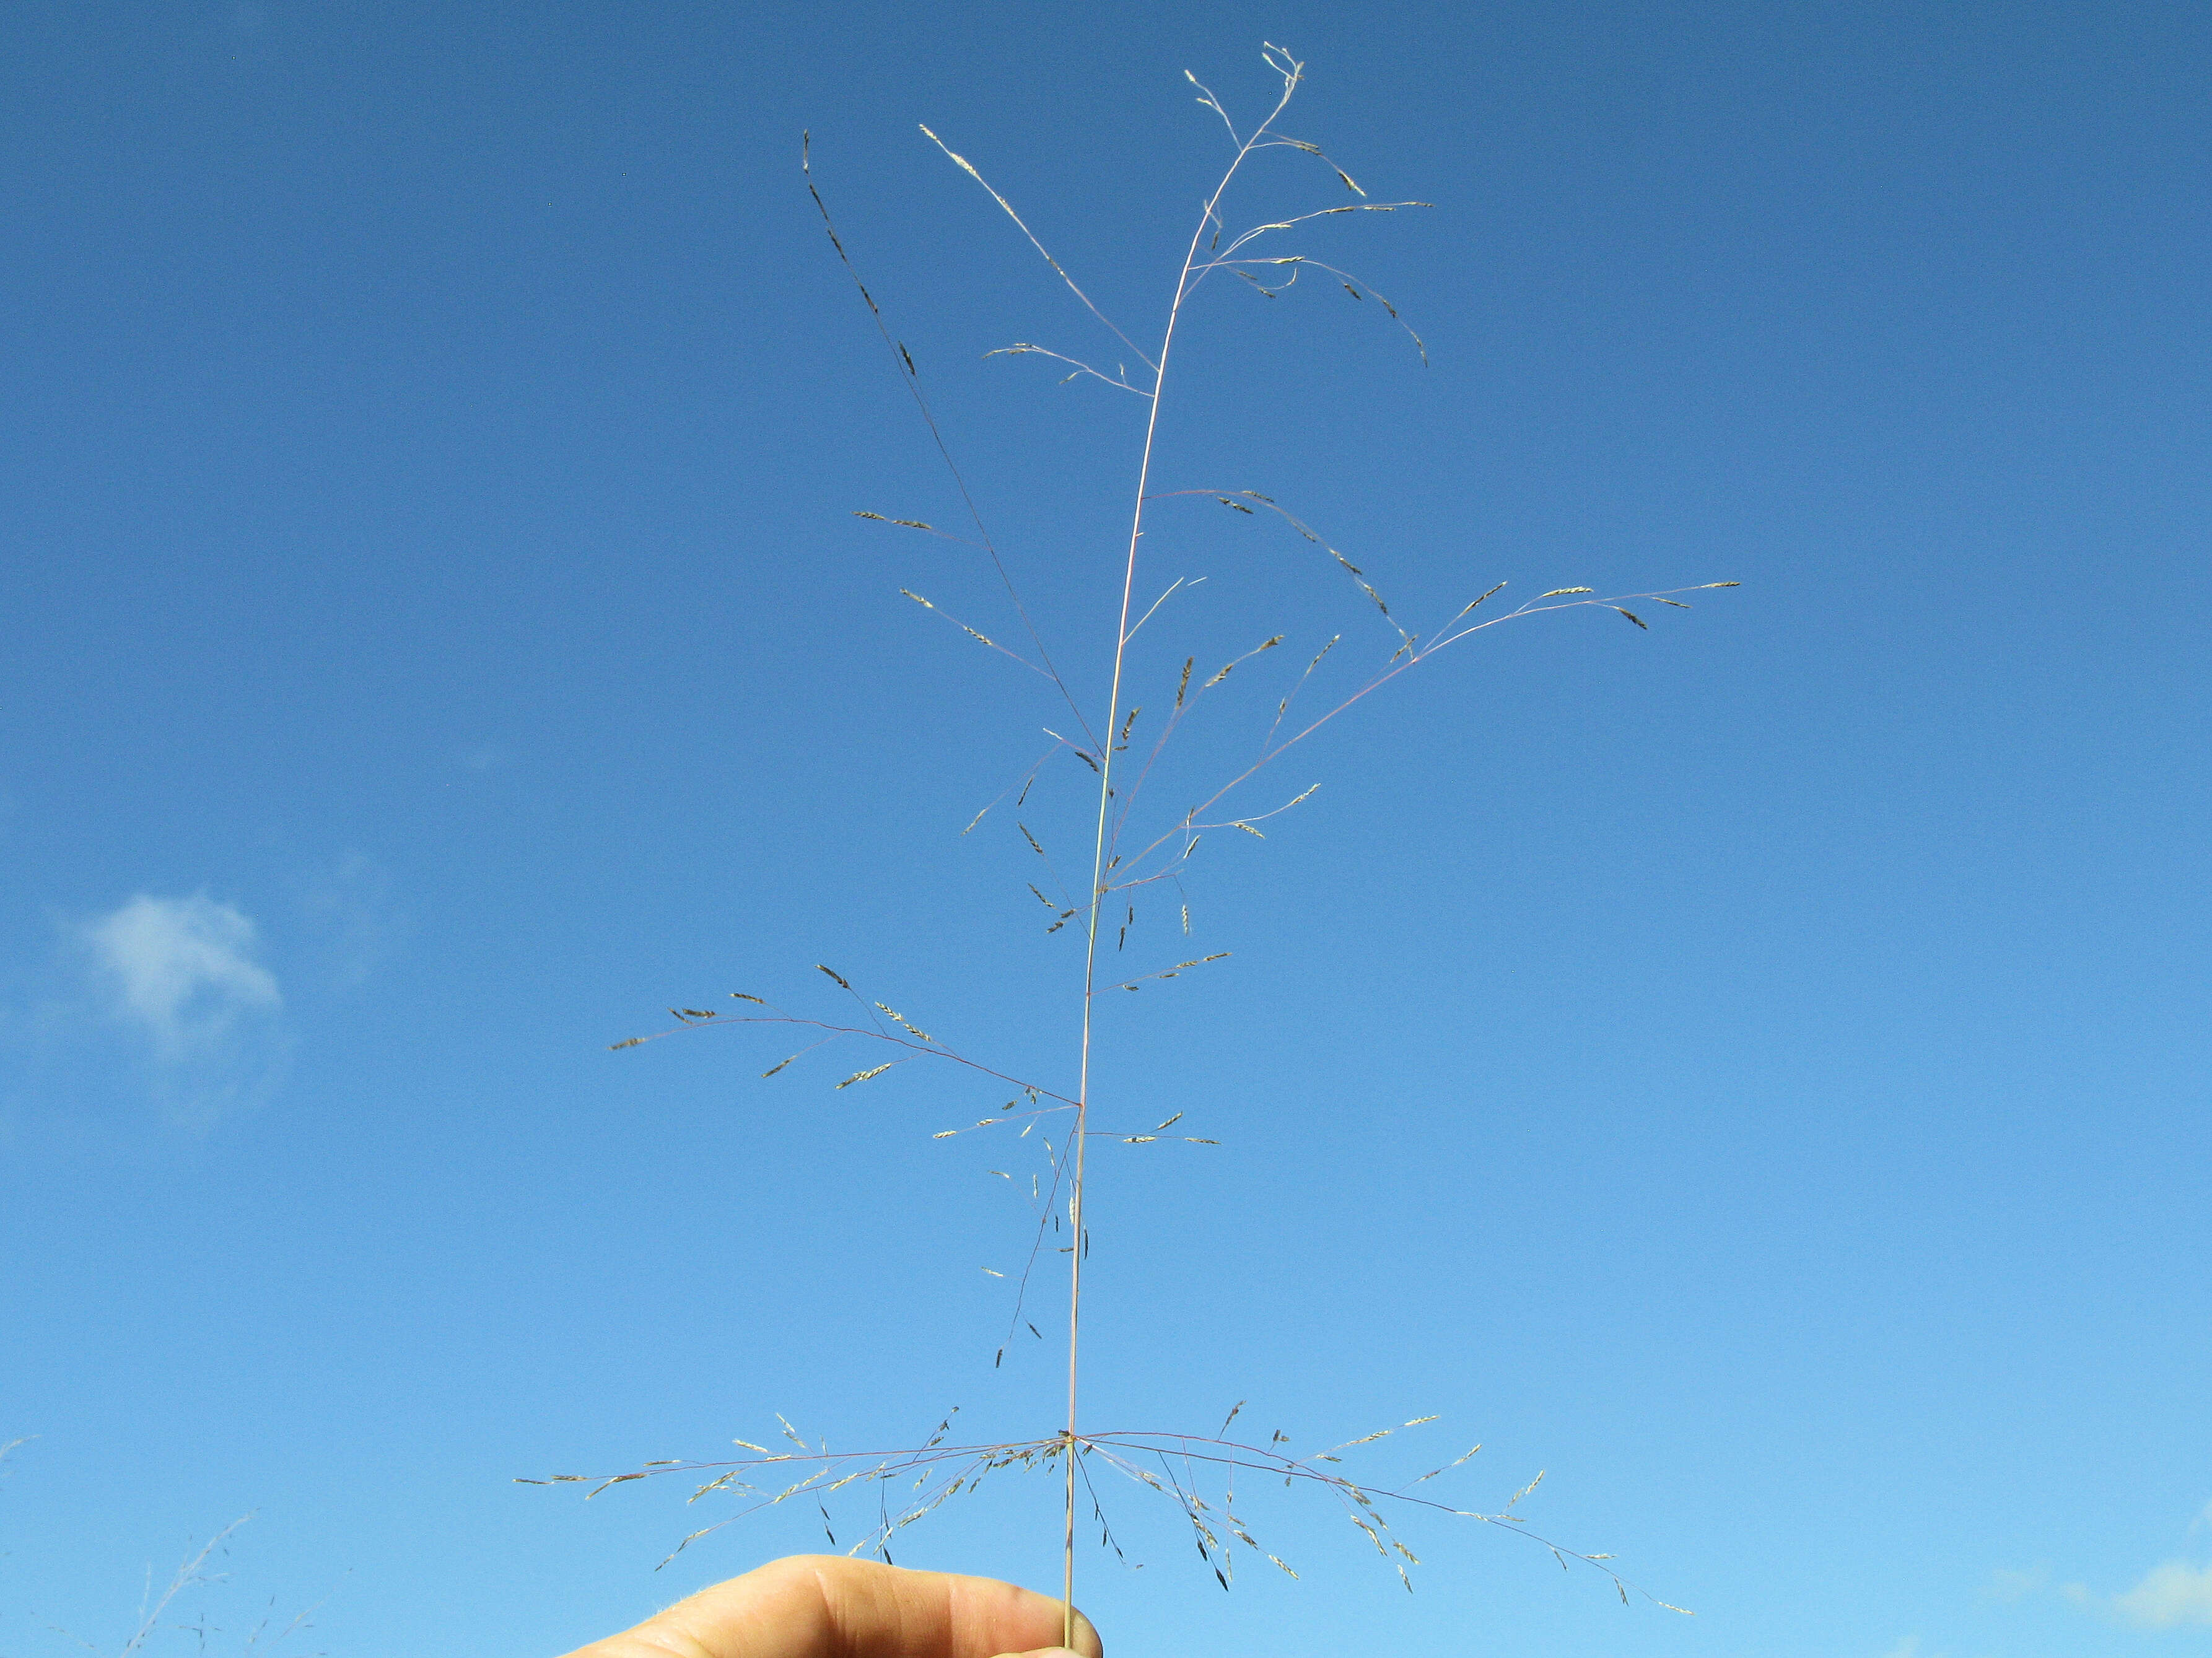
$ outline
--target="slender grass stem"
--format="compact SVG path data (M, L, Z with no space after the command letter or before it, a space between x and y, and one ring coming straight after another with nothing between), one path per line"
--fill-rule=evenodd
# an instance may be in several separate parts
M1096 969L1103 902L1109 889L1115 744L1102 744L1091 884L1089 896L1073 1167L1070 1200L1073 1241L1069 1294L1062 1645L1073 1646L1075 1612L1073 1600L1082 1264L1087 1249L1085 1159L1097 981ZM1206 230L1218 221L1217 207L1242 166L1290 102L1302 77L1303 64L1286 58L1282 94L1270 115L1245 139L1206 201L1176 278L1156 363L1125 559L1105 730L1110 735L1119 724L1137 568L1167 374L1179 322Z

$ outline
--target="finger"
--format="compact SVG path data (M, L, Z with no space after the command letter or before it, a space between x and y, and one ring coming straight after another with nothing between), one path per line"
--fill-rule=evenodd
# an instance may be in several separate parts
M995 1580L906 1570L842 1557L801 1556L780 1560L696 1594L625 1633L581 1649L569 1658L1001 1658L1053 1652L1062 1635L1062 1603ZM1077 1658L1103 1658L1097 1632L1079 1612L1074 1636Z

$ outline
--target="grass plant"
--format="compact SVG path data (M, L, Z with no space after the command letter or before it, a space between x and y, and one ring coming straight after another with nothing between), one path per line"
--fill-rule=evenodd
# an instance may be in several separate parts
M222 1527L197 1546L187 1543L185 1554L166 1582L159 1584L150 1563L144 1570L136 1619L130 1633L112 1649L59 1625L47 1625L46 1631L78 1649L108 1658L137 1658L137 1655L178 1649L188 1640L201 1658L222 1651L222 1637L231 1637L231 1649L243 1658L283 1652L290 1658L326 1658L323 1653L304 1653L292 1640L314 1628L310 1620L320 1605L312 1606L283 1620L273 1599L222 1625L212 1621L219 1613L204 1604L186 1615L192 1601L229 1585L229 1574L222 1568L235 1535L255 1517L247 1514ZM27 1436L0 1444L0 1476L14 1453L30 1442Z
M555 1476L606 1486L673 1474L696 1482L692 1500L732 1499L736 1510L684 1538L680 1548L750 1512L799 1499L823 1504L833 1493L866 1491L873 1513L849 1552L888 1558L895 1534L994 1473L1049 1470L1060 1491L1066 1626L1072 1640L1079 1520L1087 1512L1114 1546L1096 1477L1110 1471L1179 1509L1202 1559L1227 1588L1240 1546L1297 1576L1260 1543L1240 1509L1236 1485L1276 1479L1334 1500L1410 1588L1415 1557L1391 1527L1391 1512L1447 1514L1509 1531L1608 1577L1625 1603L1633 1589L1608 1559L1534 1534L1517 1509L1542 1473L1493 1512L1454 1506L1431 1484L1473 1458L1479 1445L1403 1484L1366 1483L1343 1471L1346 1453L1437 1418L1419 1417L1300 1456L1279 1430L1267 1440L1232 1436L1241 1404L1212 1430L1104 1429L1084 1419L1082 1360L1091 1142L1212 1141L1176 1130L1181 1113L1139 1132L1093 1127L1098 1000L1206 968L1229 953L1212 951L1133 975L1109 970L1145 899L1175 902L1188 936L1191 860L1206 835L1254 835L1315 793L1255 800L1255 785L1283 755L1408 673L1491 629L1546 614L1596 609L1647 631L1652 607L1687 608L1689 587L1606 596L1582 585L1553 588L1517 604L1501 600L1502 580L1474 595L1440 628L1409 630L1361 565L1275 496L1238 483L1162 485L1161 412L1176 386L1170 371L1194 301L1211 282L1269 299L1318 281L1382 308L1425 363L1427 349L1396 307L1362 278L1301 248L1298 239L1323 219L1418 210L1422 202L1375 200L1317 145L1281 128L1305 76L1291 53L1269 44L1262 54L1275 82L1272 108L1249 126L1192 76L1197 104L1225 131L1230 158L1195 216L1158 334L1143 343L1113 321L978 167L925 126L923 136L993 200L1118 354L1110 373L1102 359L1023 340L987 354L1048 360L1069 380L1094 381L1138 401L1126 539L1113 555L1117 596L1103 683L1085 684L1062 672L959 465L912 357L866 285L802 154L812 203L954 483L968 521L957 535L921 519L860 511L859 518L966 544L990 565L1006 598L1012 644L947 613L923 593L902 592L1034 679L1057 714L1051 746L960 832L970 833L1009 798L1018 813L1039 786L1077 777L1086 790L1083 884L1071 892L1028 821L1015 817L1017 856L1035 856L1043 930L1080 938L1083 965L1066 1072L1059 1078L1018 1075L985 1052L949 1045L826 963L814 971L832 1006L796 1010L745 990L731 993L737 1007L678 1006L671 1029L615 1044L621 1048L708 1028L790 1030L803 1044L762 1073L774 1078L821 1048L842 1045L860 1059L832 1087L870 1085L904 1065L947 1066L1011 1096L995 1112L936 1137L989 1131L1036 1138L1044 1161L1030 1184L1036 1217L1025 1268L1009 1280L1012 1331L1024 1326L1040 1271L1056 1253L1066 1256L1065 1415L1050 1430L1012 1442L967 1442L949 1414L920 1445L834 1452L777 1417L787 1448L742 1441L737 1461L656 1462L608 1476ZM1271 671L1281 632L1205 671L1194 653L1150 701L1158 712L1141 737L1132 642L1189 596L1189 581L1160 582L1144 558L1148 521L1169 509L1209 505L1270 523L1334 568L1375 641L1336 653L1345 635L1328 637L1284 683L1256 743L1185 809L1158 806L1162 759L1226 681ZM1249 222L1231 207L1255 155L1281 149L1307 161L1334 199Z

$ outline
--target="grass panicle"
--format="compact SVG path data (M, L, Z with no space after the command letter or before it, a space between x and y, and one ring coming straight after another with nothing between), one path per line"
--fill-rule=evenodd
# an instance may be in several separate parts
M1038 877L1018 884L1043 908L1042 931L1082 940L1081 988L1066 1077L1017 1076L964 1041L937 1036L825 964L817 968L842 993L833 1009L789 1010L750 992L730 992L741 1008L674 1007L672 1027L613 1044L623 1049L702 1028L789 1026L805 1043L762 1074L774 1078L826 1046L844 1045L860 1063L829 1085L833 1093L925 1061L1013 1090L1012 1099L973 1121L933 1132L939 1140L994 1130L1031 1143L1042 1160L1028 1184L1032 1221L1024 1262L981 1269L1010 1286L1012 1308L994 1368L1021 1333L1045 1339L1027 1310L1053 1256L1066 1255L1065 1414L1053 1432L1007 1442L951 1442L951 1412L921 1446L833 1453L777 1418L790 1451L736 1440L747 1456L716 1461L665 1460L608 1476L562 1475L527 1483L611 1486L670 1477L692 1481L691 1503L729 1502L732 1510L685 1536L669 1558L741 1519L800 1498L816 1506L835 1546L831 1495L865 1496L869 1522L848 1530L847 1552L891 1560L894 1539L946 1503L1000 1475L1041 1474L1058 1485L1063 1534L1065 1638L1072 1639L1079 1521L1096 1521L1101 1545L1121 1554L1094 1478L1108 1473L1165 1499L1182 1515L1200 1560L1226 1589L1241 1547L1295 1578L1294 1569L1261 1545L1235 1493L1238 1477L1307 1490L1335 1503L1410 1590L1417 1559L1385 1514L1454 1515L1508 1531L1608 1577L1625 1602L1637 1591L1601 1554L1580 1552L1533 1532L1518 1506L1540 1483L1541 1473L1494 1511L1454 1506L1419 1488L1468 1464L1480 1445L1403 1483L1352 1479L1342 1456L1438 1418L1424 1415L1300 1457L1279 1428L1264 1444L1225 1437L1245 1403L1232 1407L1217 1434L1087 1427L1082 1417L1082 1340L1091 1143L1218 1145L1202 1134L1170 1134L1182 1111L1148 1127L1092 1122L1097 998L1165 982L1231 957L1224 950L1121 975L1103 971L1102 945L1126 952L1147 889L1171 884L1184 935L1192 928L1185 878L1204 835L1230 829L1265 840L1263 825L1311 799L1320 784L1255 801L1248 786L1306 738L1439 654L1502 624L1577 609L1608 610L1649 633L1635 606L1688 608L1687 586L1607 595L1584 584L1557 586L1516 604L1492 604L1507 583L1493 581L1437 626L1416 630L1385 598L1367 568L1276 497L1244 485L1158 487L1160 422L1179 337L1195 295L1223 274L1273 301L1317 272L1360 305L1372 300L1428 361L1421 335L1370 282L1298 246L1300 233L1327 219L1425 209L1422 201L1376 201L1314 143L1279 130L1304 78L1304 64L1270 43L1261 52L1274 82L1272 107L1248 129L1193 75L1198 102L1226 129L1231 154L1194 222L1154 344L1143 345L1116 324L979 167L926 126L922 135L994 202L1082 308L1142 370L1059 345L1018 340L985 356L1042 360L1140 400L1126 538L1112 567L1117 594L1109 671L1093 689L1071 684L1033 620L931 404L915 361L866 284L811 173L811 139L801 140L802 176L837 259L853 281L951 478L973 533L953 535L918 517L861 510L854 517L980 549L1005 592L1019 648L1006 645L908 587L904 596L1050 684L1067 733L1045 727L1051 746L970 818L964 836L1010 798L1019 812L1041 781L1065 778L1085 788L1089 880L1077 893L1028 821L1014 820ZM1353 587L1371 646L1370 666L1346 671L1336 652L1358 629L1331 635L1288 680L1255 741L1194 804L1161 813L1148 795L1164 756L1227 684L1271 673L1279 631L1200 678L1197 656L1187 655L1172 684L1135 692L1131 642L1167 605L1205 580L1179 576L1139 608L1140 555L1152 517L1204 502L1272 525ZM1279 149L1308 158L1350 197L1232 228L1229 203L1253 156ZM1019 1193L1012 1171L985 1170Z

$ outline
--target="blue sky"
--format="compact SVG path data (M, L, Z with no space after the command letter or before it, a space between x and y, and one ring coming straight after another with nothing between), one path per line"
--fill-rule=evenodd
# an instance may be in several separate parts
M654 1564L711 1512L628 1485L589 1503L515 1478L726 1454L775 1414L840 1446L908 1442L955 1403L992 1438L1054 1428L1060 1378L1051 1344L1020 1334L999 1368L1036 1161L1009 1130L933 1141L997 1104L916 1066L838 1092L838 1053L732 1029L609 1052L745 990L826 1017L820 963L1000 1069L1063 1084L1072 1073L1079 958L1024 889L1037 865L1004 806L961 835L1061 723L1051 689L900 596L902 586L996 638L1020 626L974 550L854 517L957 523L959 501L825 239L799 174L799 136L969 483L1082 697L1101 700L1142 403L995 346L1118 351L918 123L971 157L1099 302L1139 338L1155 333L1195 207L1226 150L1185 69L1255 112L1270 94L1262 39L1310 65L1288 131L1321 142L1376 197L1434 207L1335 221L1301 245L1387 295L1427 343L1426 367L1371 301L1201 291L1162 410L1163 487L1255 489L1311 522L1425 629L1497 580L1604 592L1723 580L1643 632L1600 611L1529 618L1462 644L1286 756L1249 810L1322 786L1264 839L1212 835L1187 880L1193 931L1149 898L1117 957L1139 971L1233 952L1105 1010L1096 1093L1103 1119L1219 1144L1103 1147L1093 1169L1087 1407L1117 1425L1209 1430L1237 1400L1304 1448L1437 1412L1425 1442L1369 1448L1380 1482L1482 1442L1454 1505L1491 1509L1545 1470L1526 1507L1548 1536L1607 1552L1663 1612L1492 1527L1409 1521L1414 1594L1324 1504L1252 1500L1264 1566L1223 1596L1170 1513L1133 1487L1111 1516L1139 1571L1088 1552L1079 1589L1114 1649L2039 1658L2212 1651L2212 1227L2207 1227L2208 19L2199 7L1295 4L857 7L830 15L688 5L47 4L19 7L0 52L0 1654L111 1650L177 1560L250 1511L228 1579L176 1604L240 1650L252 1619L319 1607L300 1650L545 1655L822 1536L794 1504ZM1202 501L1163 507L1146 538L1143 584L1204 576L1148 632L1135 699L1158 711L1183 656L1224 659L1279 631L1179 738L1166 784L1233 770L1299 665L1341 633L1314 691L1356 684L1395 638L1346 578L1295 536ZM903 1563L1057 1580L1057 1504L1048 1481L990 1488L901 1536ZM1255 222L1345 199L1317 165L1284 153L1255 170L1238 216ZM1063 755L1019 819L1066 871L1089 774Z

